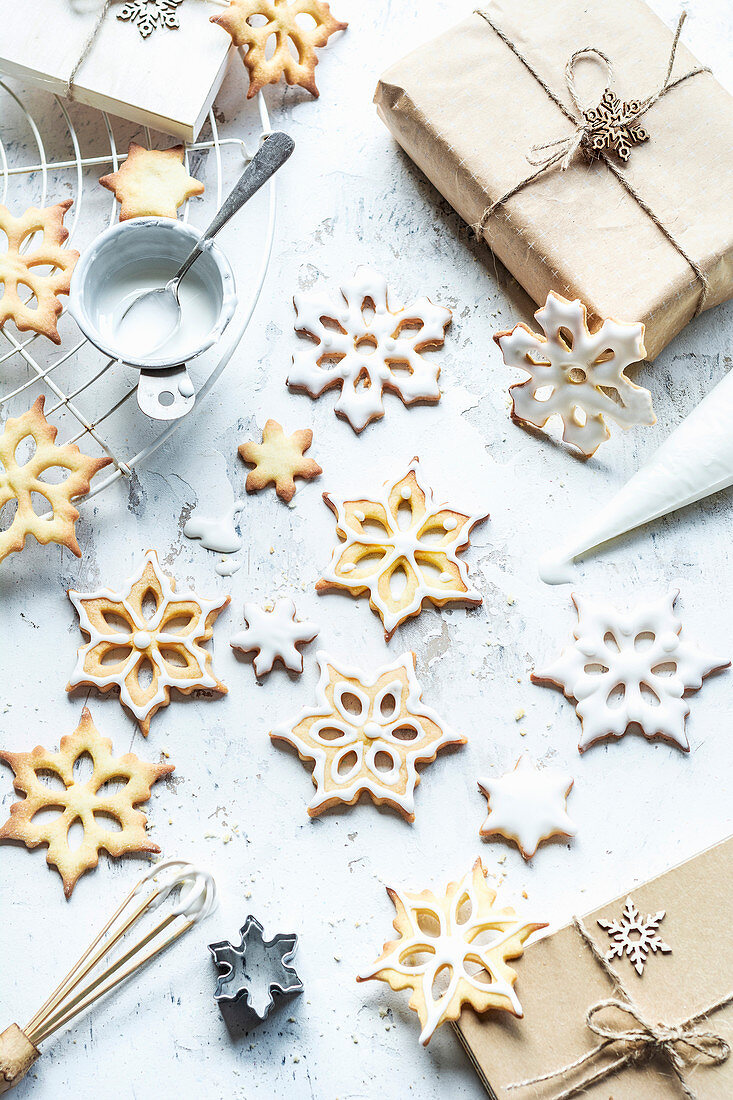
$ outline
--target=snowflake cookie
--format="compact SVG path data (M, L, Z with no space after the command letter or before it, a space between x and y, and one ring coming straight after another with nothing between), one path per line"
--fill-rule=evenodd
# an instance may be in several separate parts
M108 458L92 458L83 454L75 444L55 445L58 429L49 424L44 414L44 397L40 396L29 410L19 417L7 419L0 440L0 508L12 501L18 502L10 525L0 532L0 562L11 553L21 551L29 534L43 545L53 542L65 546L78 557L82 555L75 533L75 523L80 514L71 500L88 493L93 476L112 461ZM44 496L52 511L41 516L35 512L33 494ZM23 462L18 455L18 449L25 440L33 440L34 452ZM45 479L44 474L59 469L67 471L65 479L54 483Z
M315 81L315 68L318 63L316 48L324 47L333 33L347 28L348 24L336 20L324 0L230 0L229 5L221 15L211 16L211 21L221 26L231 35L234 45L243 49L243 60L249 74L248 100L267 84L277 83L284 74L287 84L302 86L315 97L320 96ZM269 58L266 51L270 38L274 38L274 50ZM258 18L265 20L259 26L253 22Z
M672 949L664 942L658 934L659 925L666 915L664 910L648 916L644 920L629 896L626 901L621 921L598 919L597 924L606 931L613 941L605 957L608 962L627 955L638 975L642 975L650 951L655 954L659 951L664 954L671 953Z
M492 1008L506 1011L519 1018L524 1014L513 987L517 974L506 962L522 955L525 942L536 931L548 925L522 921L511 907L497 908L495 892L485 883L486 872L480 858L460 882L450 883L442 897L429 890L413 893L386 888L397 913L393 924L400 938L387 943L375 965L359 975L356 981L377 980L387 982L393 990L412 989L409 1007L417 1013L422 1027L420 1041L426 1046L437 1026L458 1019L463 1004L468 1003L479 1014ZM441 978L446 985L440 990Z
M203 194L205 185L190 175L184 164L184 145L178 145L165 150L149 149L132 142L129 146L127 159L116 172L100 177L99 184L113 192L120 205L119 221L144 216L156 216L176 219L178 208L189 198Z
M273 741L283 741L294 747L303 761L314 761L312 777L316 792L307 812L312 817L337 804L353 805L365 791L378 804L388 804L402 813L408 821L414 821L414 789L420 781L415 765L434 761L439 749L451 744L465 744L465 739L449 732L434 711L422 702L422 691L415 674L415 656L410 651L370 675L344 665L320 651L317 655L320 673L315 705L305 708L297 718L272 730Z
M573 837L577 831L566 810L566 800L573 785L573 778L555 769L538 769L528 754L522 754L513 770L498 778L478 780L479 788L488 800L488 815L479 833L483 838L499 834L515 842L525 860L531 859L542 841L554 836Z
M0 330L9 319L14 322L19 331L32 331L45 336L56 344L62 343L56 323L63 309L58 295L68 295L72 273L79 256L77 251L62 247L69 234L62 221L73 203L71 199L40 209L31 206L20 218L14 217L5 206L0 205L0 239L6 238L6 251L0 253ZM36 244L30 239L38 232L42 235ZM26 291L30 292L28 301L23 300ZM30 247L21 251L27 241Z
M186 696L199 689L226 694L227 688L214 676L211 655L202 645L212 638L213 623L231 599L209 600L190 592L176 592L175 580L161 570L155 551L149 550L140 567L119 592L104 587L88 594L70 590L68 594L79 616L80 629L89 639L78 651L77 662L66 691L81 687L96 687L102 694L117 688L121 702L136 718L144 736L148 736L151 719L158 709L168 705L172 687Z
M531 673L532 682L562 689L567 698L576 700L576 711L582 723L582 734L578 747L581 753L600 739L621 738L632 725L639 726L646 739L663 738L687 752L690 748L684 725L690 710L684 695L700 688L704 677L729 666L731 662L710 656L679 638L682 625L675 612L676 590L671 590L656 600L638 604L632 612L622 613L608 603L572 596L579 617L573 641L545 671Z
M47 863L56 867L62 878L66 897L70 896L79 877L98 864L99 851L103 849L111 856L117 857L130 853L158 853L161 849L147 838L145 814L134 807L150 798L152 784L174 771L173 765L145 763L131 753L118 757L113 756L111 741L101 736L94 725L89 710L84 706L79 726L72 734L61 738L59 752L51 752L39 746L29 752L19 754L0 749L0 758L15 772L14 787L25 799L10 806L10 817L0 829L0 839L20 841L30 848L48 844ZM68 833L75 821L83 826L82 843L73 850L69 847ZM77 774L77 764L86 755L93 763L92 776L83 780ZM36 819L36 814L56 809L59 813L50 820L47 814ZM114 818L114 828L107 825Z
M624 428L655 423L651 394L628 379L623 371L631 364L644 359L646 353L643 341L645 326L641 323L630 324L607 320L592 334L588 328L586 306L578 300L569 301L550 291L544 306L534 314L545 335L536 334L525 323L518 323L512 330L495 334L494 339L500 347L506 364L525 371L530 378L510 387L513 420L541 429L555 413L562 418L564 442L574 445L587 458L610 436L604 420L604 414Z
M416 457L401 480L386 483L380 497L375 500L365 498L335 501L326 493L324 499L336 516L336 528L341 544L334 549L331 563L315 586L319 594L341 589L355 597L368 592L370 606L382 619L387 641L406 619L419 614L426 600L439 607L454 602L475 607L483 602L480 593L469 586L467 565L456 556L468 547L471 529L489 516L465 514L434 501L432 490L420 481Z
M261 608L253 603L245 603L244 613L247 629L236 634L231 639L230 644L233 648L246 652L257 651L254 661L254 670L258 678L272 671L274 663L278 660L290 671L303 673L303 656L297 647L313 641L318 634L318 628L314 623L295 619L295 605L291 599L284 598L277 601L272 609Z
M273 483L278 497L286 503L291 501L296 491L295 477L310 481L322 474L322 469L313 459L303 457L312 444L313 434L311 429L299 430L287 437L282 427L277 421L270 419L265 424L261 443L248 442L238 446L238 454L244 463L256 467L248 473L245 486L248 493L257 492Z
M387 280L371 267L358 267L353 278L341 286L342 303L321 291L295 294L294 301L297 316L296 331L311 342L295 355L287 383L290 388L316 398L332 387L339 387L342 391L334 409L357 433L384 415L383 392L387 390L399 396L406 406L418 403L436 404L440 397L438 382L440 367L428 361L421 352L442 346L446 328L451 323L452 312L422 297L405 307L389 309Z

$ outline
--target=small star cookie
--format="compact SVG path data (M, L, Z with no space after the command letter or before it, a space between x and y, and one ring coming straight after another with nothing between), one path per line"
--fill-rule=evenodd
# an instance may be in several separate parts
M525 860L532 858L541 842L553 836L575 836L576 828L566 813L566 799L573 785L573 778L554 769L538 769L529 756L525 754L519 758L513 770L499 778L479 780L478 786L489 802L489 814L479 833L484 838L497 834L515 842Z
M258 678L270 672L278 659L290 671L303 673L303 656L297 647L312 642L318 633L318 628L314 623L295 619L295 606L291 599L280 599L271 610L259 607L253 603L245 603L244 616L248 628L232 637L230 643L233 648L246 652L257 651L254 661L254 670Z
M239 457L247 464L256 467L247 475L245 490L250 493L257 492L273 482L278 497L286 503L291 502L296 490L295 477L311 480L322 474L322 469L314 460L305 458L304 453L311 445L314 433L309 429L296 431L290 436L286 436L282 427L277 421L269 418L263 431L262 443L247 442L238 447Z
M145 216L156 216L177 219L177 209L189 198L203 194L205 184L190 176L184 164L184 145L178 145L165 150L150 150L131 141L126 160L117 171L99 178L100 184L114 193L121 205L119 221Z

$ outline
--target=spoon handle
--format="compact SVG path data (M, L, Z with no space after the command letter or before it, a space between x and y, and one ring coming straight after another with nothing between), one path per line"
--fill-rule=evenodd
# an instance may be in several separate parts
M176 273L174 280L180 280L203 251L207 242L214 238L235 213L260 189L289 158L294 148L294 140L283 131L275 131L268 136L253 157L197 244Z

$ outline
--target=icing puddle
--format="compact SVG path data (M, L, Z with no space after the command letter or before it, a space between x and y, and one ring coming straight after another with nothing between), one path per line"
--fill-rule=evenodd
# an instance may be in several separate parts
M236 500L223 515L209 518L195 514L188 520L183 530L183 535L192 540L198 539L206 549L222 554L233 554L242 548L242 538L236 531L235 518L244 506L243 500ZM218 563L215 570L224 577L239 568L239 564L229 572L224 572L220 567L225 563Z

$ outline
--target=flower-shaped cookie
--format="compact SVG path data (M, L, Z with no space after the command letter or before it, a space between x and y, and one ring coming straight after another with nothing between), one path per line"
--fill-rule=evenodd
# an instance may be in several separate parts
M72 205L72 200L66 200L53 206L40 209L31 206L20 218L14 217L5 206L0 205L0 236L6 237L6 251L0 253L0 330L10 318L20 331L33 331L47 337L56 344L62 343L57 327L57 320L63 308L58 296L69 293L71 275L79 255L77 251L62 247L69 234L63 223L65 215ZM23 245L38 232L42 236L25 251L21 251ZM24 301L26 290L30 301Z
M623 613L607 603L572 595L579 616L573 641L549 667L530 676L534 683L562 688L567 698L576 700L576 712L582 723L582 733L578 747L581 753L600 739L622 737L630 726L638 726L647 739L663 738L687 752L691 748L684 728L689 709L684 695L699 689L705 676L729 666L731 662L708 655L680 638L682 626L674 607L679 591L671 590L655 601L639 602L631 612Z
M70 896L79 877L98 863L99 851L103 849L113 856L145 852L158 853L161 849L147 838L145 814L134 807L150 798L152 784L174 771L173 765L145 763L130 753L116 758L112 752L112 742L100 736L85 706L79 726L72 734L62 737L59 752L51 752L39 746L30 752L18 753L0 750L0 758L13 768L15 789L26 797L10 807L10 817L0 829L0 838L23 842L29 849L48 844L47 863L56 867L62 878L66 897ZM72 850L69 845L68 833L75 821L83 826L82 844ZM87 754L93 762L92 776L83 780L77 776L76 765ZM58 810L56 817L36 817L40 811Z
M589 458L609 436L603 415L611 418L623 428L655 424L651 393L630 381L624 372L629 365L645 358L644 325L607 320L592 334L588 328L586 306L578 300L570 301L550 292L544 306L534 314L545 335L536 334L525 324L519 323L510 331L495 334L494 339L500 346L506 365L524 370L529 378L510 387L513 420L542 428L555 413L562 417L563 439Z
M291 501L296 491L295 477L310 481L322 474L322 469L313 459L305 457L304 453L312 444L313 434L311 429L300 429L288 437L279 423L273 419L268 419L263 430L261 443L247 442L238 446L238 453L243 462L255 468L248 473L245 486L248 493L257 492L273 483L278 497L286 503Z
M421 688L416 678L414 654L409 652L370 675L343 665L321 652L317 655L321 673L315 705L304 709L296 719L273 730L271 739L284 741L296 748L302 760L314 761L312 779L317 791L307 810L312 818L338 803L353 805L364 791L378 804L386 803L397 809L410 821L414 821L414 790L420 780L415 764L431 762L444 745L465 743L465 739L447 731L436 714L422 702Z
M425 600L439 607L452 602L474 606L482 603L481 593L469 586L467 565L456 555L467 548L472 527L489 517L465 514L449 507L436 505L431 490L422 484L418 475L418 460L414 459L402 479L386 484L380 497L375 500L366 498L335 501L326 493L323 498L337 517L337 533L342 542L333 552L331 563L315 586L319 593L343 589L355 597L368 592L370 607L380 615L388 641L397 627L408 618L419 614Z
M418 298L408 306L389 309L387 279L372 268L363 266L340 289L342 302L321 291L295 294L294 301L297 316L296 331L310 342L294 355L288 381L289 388L316 398L332 387L339 386L342 391L334 409L358 434L371 422L384 416L383 392L388 391L398 395L405 405L437 403L440 397L438 382L440 367L424 357L421 352L440 347L452 316L450 309L435 305L426 297Z
M148 149L131 141L126 160L117 171L100 178L99 183L112 192L121 205L119 221L144 216L177 218L177 210L188 198L204 194L204 184L190 175L184 164L184 145L178 145L165 150Z
M295 619L295 604L289 599L279 599L272 609L264 609L251 602L245 604L244 613L247 628L231 637L230 645L234 648L246 652L257 651L253 662L255 673L258 678L271 672L275 661L279 661L290 671L303 673L303 656L298 647L313 641L319 631L315 623Z
M0 563L8 554L22 550L28 534L44 545L54 542L67 547L79 558L81 551L75 533L75 523L80 514L70 501L89 492L92 477L112 461L108 458L92 458L84 455L75 444L55 445L58 429L49 424L44 414L44 397L40 395L31 408L19 417L7 419L0 440L0 509L9 502L17 501L16 510L11 522L0 534ZM52 507L47 519L35 512L33 495L43 496ZM33 439L34 451L24 462L19 460L18 449L23 441ZM68 471L65 479L54 483L42 476L57 469Z
M387 888L397 914L393 923L400 939L387 942L380 957L373 966L359 975L357 981L376 979L387 982L393 990L412 989L409 1007L417 1012L422 1028L420 1040L426 1046L437 1026L458 1019L463 1004L468 1003L478 1014L494 1008L522 1017L522 1008L513 988L517 974L506 961L522 956L524 944L533 932L548 926L543 923L523 922L511 907L497 908L495 892L485 883L486 873L479 858L469 872L457 883L450 883L442 897L427 889L418 894ZM445 988L439 992L440 977L446 980Z
M82 686L96 687L102 694L117 688L121 703L133 713L144 735L148 735L151 719L158 709L168 705L172 687L187 695L199 689L226 694L227 688L214 676L211 655L202 645L212 637L213 623L231 599L209 600L190 592L176 592L174 579L161 571L155 551L149 550L137 571L119 593L107 588L84 594L71 590L68 594L78 613L80 630L90 638L78 651L78 660L66 691Z

